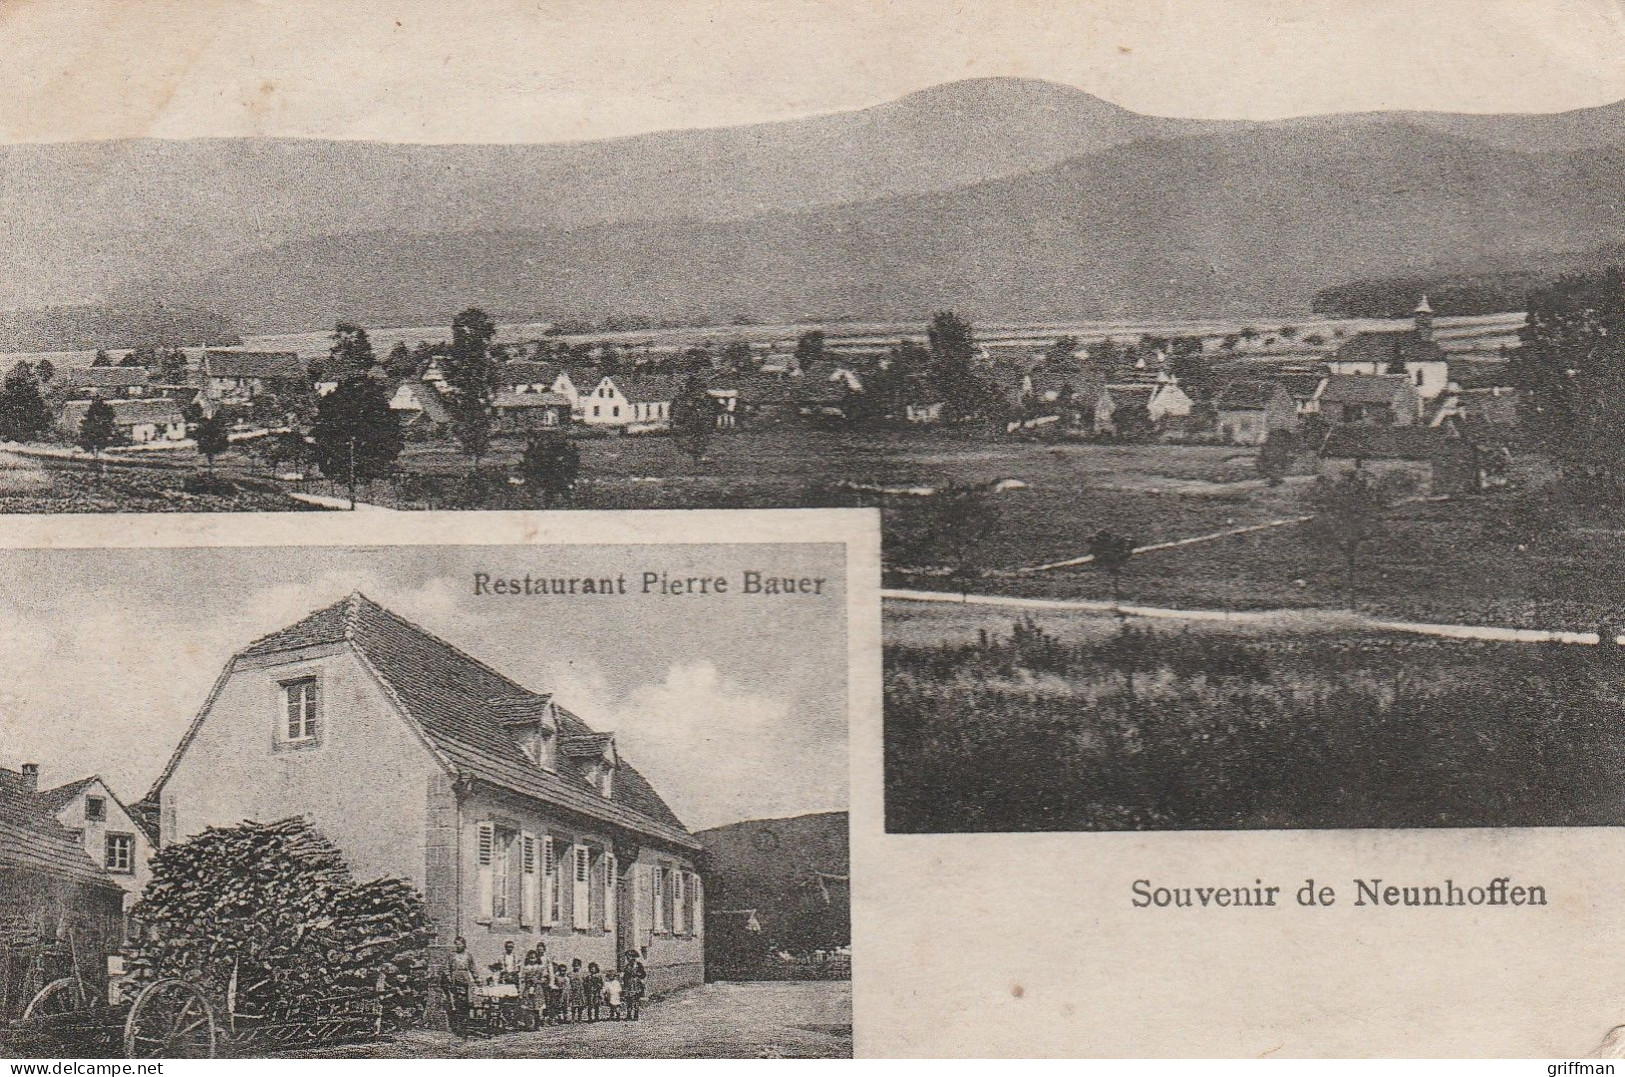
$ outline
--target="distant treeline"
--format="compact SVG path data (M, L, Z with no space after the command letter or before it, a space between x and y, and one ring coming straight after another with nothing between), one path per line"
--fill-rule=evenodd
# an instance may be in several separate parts
M83 305L0 312L0 349L15 351L69 351L160 346L164 347L241 344L241 335L229 319L210 311L178 306L122 307Z
M1314 297L1313 312L1330 317L1398 318L1410 315L1420 294L1425 294L1439 316L1465 316L1526 311L1531 294L1549 288L1566 275L1595 273L1625 262L1625 244L1615 244L1590 250L1516 259L1504 258L1442 267L1436 272L1397 277L1358 280L1320 290Z

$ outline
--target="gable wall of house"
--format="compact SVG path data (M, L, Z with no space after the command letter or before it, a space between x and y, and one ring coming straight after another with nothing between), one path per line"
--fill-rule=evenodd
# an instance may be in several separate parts
M612 379L606 378L581 399L583 422L590 425L613 426L623 426L632 421L630 404Z
M349 646L338 644L254 660L238 660L161 791L162 841L194 835L209 825L230 826L245 820L267 822L301 814L342 849L357 879L391 875L425 887L425 827L431 780L445 773ZM318 703L318 736L315 742L297 745L287 742L284 682L315 677Z
M145 834L103 784L97 781L56 812L56 817L63 826L80 834L85 851L94 863L105 866L109 875L125 892L124 907L126 911L133 905L150 877L150 859L153 849ZM131 851L130 870L120 870L109 858L108 835L128 838ZM104 805L101 820L89 818L87 801L91 797L100 797Z

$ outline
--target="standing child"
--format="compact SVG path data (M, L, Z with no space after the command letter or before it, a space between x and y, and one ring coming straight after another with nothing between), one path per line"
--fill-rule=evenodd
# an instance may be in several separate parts
M587 973L583 981L587 1021L600 1021L604 982L598 963L589 963Z
M622 974L622 993L627 1021L640 1019L641 1003L644 997L646 984L646 967L637 950L628 950L623 961Z
M547 999L547 1017L551 1024L566 1024L565 996L564 985L567 978L567 970L564 964L558 963L551 966L553 973L546 987Z
M608 1011L608 1019L614 1021L621 1020L621 983L616 970L612 968L605 972L604 998Z
M581 959L573 959L569 976L566 984L567 1002L570 1012L570 1020L574 1022L582 1021L585 1015L586 1003L584 976Z

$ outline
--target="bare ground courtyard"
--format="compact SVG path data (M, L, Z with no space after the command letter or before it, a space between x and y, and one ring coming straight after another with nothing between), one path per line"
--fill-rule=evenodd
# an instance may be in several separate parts
M464 1040L449 1033L416 1032L379 1042L307 1052L310 1057L449 1058L604 1058L619 1057L694 1058L739 1057L801 1058L852 1057L853 1049L851 983L826 982L718 982L683 990L647 1005L639 1022L604 1021L491 1036L475 1035Z

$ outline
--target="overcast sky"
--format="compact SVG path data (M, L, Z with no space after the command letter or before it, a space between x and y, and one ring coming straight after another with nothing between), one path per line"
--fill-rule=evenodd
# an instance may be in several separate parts
M0 757L0 767L38 761L47 787L100 772L121 798L140 799L153 782L230 656L251 642L356 589L534 690L547 691L597 729L617 731L619 746L691 828L754 818L846 809L848 771L844 607L839 546L697 546L693 547L451 547L5 551L0 565ZM469 573L560 575L636 574L646 567L678 574L704 568L737 576L746 567L833 579L823 597L770 602L745 598L475 598Z
M968 77L1018 75L1066 82L1146 114L1269 119L1294 114L1394 108L1472 111L1557 111L1625 98L1625 2L1614 0L997 0L393 0L148 0L144 2L5 0L0 7L6 62L0 66L0 140L31 141L130 136L279 135L433 142L540 142L779 119L872 105L927 86Z

